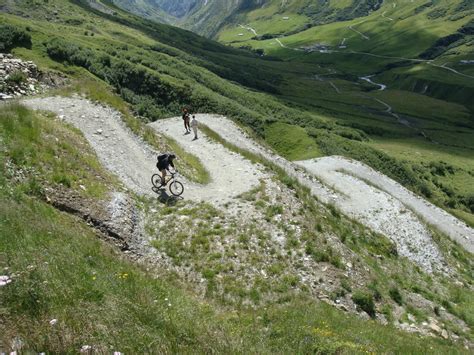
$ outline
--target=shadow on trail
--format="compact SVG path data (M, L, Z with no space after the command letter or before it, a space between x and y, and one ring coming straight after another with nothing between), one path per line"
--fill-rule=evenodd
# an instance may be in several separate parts
M179 201L183 199L183 198L168 194L168 192L163 188L159 188L153 187L152 189L157 195L160 202L165 204L169 206L174 206Z

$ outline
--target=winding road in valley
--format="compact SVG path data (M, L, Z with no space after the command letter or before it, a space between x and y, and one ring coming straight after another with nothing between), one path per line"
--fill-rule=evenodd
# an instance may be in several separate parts
M379 91L384 91L387 87L386 85L378 83L373 82L371 79L374 75L369 75L371 76L360 77L360 79L368 82L373 85L378 86L379 86Z
M239 24L239 28L240 27L247 30L251 32L256 36L258 36L257 32L256 31L256 30L249 26L244 26L246 25Z

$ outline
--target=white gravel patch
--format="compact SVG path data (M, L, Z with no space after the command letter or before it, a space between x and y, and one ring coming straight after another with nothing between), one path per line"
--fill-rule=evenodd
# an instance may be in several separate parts
M185 197L196 201L206 201L216 204L220 204L228 202L245 192L259 185L259 180L268 176L268 174L264 173L262 169L240 155L233 152L206 137L202 132L199 132L199 139L193 140L194 134L185 135L183 120L180 117L163 120L159 120L149 125L162 134L173 138L188 152L197 156L211 175L211 182L206 185L195 184L188 182L185 188ZM176 164L179 170L179 156Z
M359 162L341 157L329 157L303 162L291 163L258 144L229 119L215 115L198 115L198 120L216 132L226 140L241 148L260 155L266 159L274 162L301 183L311 189L312 194L325 203L333 203L345 213L352 216L371 229L388 237L396 243L399 253L408 257L428 271L444 270L444 260L425 223L435 226L470 252L474 252L474 230L450 214L411 192L393 180L382 174ZM348 171L348 174L341 171Z
M157 172L156 165L156 157L158 153L154 151L146 144L138 138L125 126L119 112L111 108L95 104L90 101L80 98L54 97L36 98L23 101L26 106L34 109L50 111L55 113L62 119L80 129L95 151L101 163L109 170L119 177L124 184L128 188L139 194L153 196L154 194L151 189L151 175Z

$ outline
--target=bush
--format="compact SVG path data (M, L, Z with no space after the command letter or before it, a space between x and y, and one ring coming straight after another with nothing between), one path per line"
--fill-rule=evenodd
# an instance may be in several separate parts
M24 47L31 48L31 36L22 29L11 25L0 25L0 51L4 51L6 52L16 47Z
M18 84L16 85L23 83L27 81L27 75L21 71L18 70L9 75L7 79L6 79L8 83L14 84Z
M402 305L403 303L403 298L398 288L394 287L389 290L389 294L393 301L395 301L398 305Z
M464 199L464 203L466 206L471 212L472 213L474 213L474 194L468 196Z
M376 316L375 305L372 295L366 292L361 291L357 291L353 294L352 299L357 306L358 306L363 310L370 316L373 318Z

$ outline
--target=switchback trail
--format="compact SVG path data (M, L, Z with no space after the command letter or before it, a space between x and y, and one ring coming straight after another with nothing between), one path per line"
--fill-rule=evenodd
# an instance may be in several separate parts
M120 113L111 108L95 104L90 101L76 97L72 98L58 97L37 98L21 101L27 106L33 109L50 111L66 122L71 124L80 130L93 148L103 166L119 177L126 187L138 194L152 196L151 183L151 175L156 172L156 157L158 153L134 135L123 123Z
M199 140L193 140L194 134L185 134L182 118L180 117L161 120L159 120L149 125L159 133L173 138L187 151L199 157L201 161L209 172L211 176L211 182L206 185L202 185L186 182L184 198L200 201L208 201L216 204L220 204L228 202L239 195L257 186L261 178L268 176L260 168L238 154L230 151L221 145L212 141L203 134L199 134ZM179 167L179 157L176 165Z
M423 266L425 270L443 270L443 261L435 242L431 239L431 234L425 225L425 221L430 225L434 226L458 242L468 251L474 252L474 230L448 213L409 191L395 181L359 162L341 157L327 157L305 162L292 163L259 145L232 122L224 117L212 115L199 115L198 120L220 135L225 140L239 147L261 156L282 168L291 176L310 189L312 194L325 203L335 204L347 214L354 217L372 229L385 235L394 241L401 253ZM350 172L337 183L342 189L329 188L337 182L327 177L332 175L336 180L342 175L335 172L345 170ZM313 162L321 162L316 166L324 168L326 172L319 174L317 169L313 169ZM374 205L367 204L367 195L375 199ZM347 184L348 175L353 184Z
M123 122L120 113L110 108L101 106L81 98L49 97L30 99L22 102L30 108L50 111L55 113L62 119L80 129L95 151L101 162L106 168L119 177L126 187L138 194L153 197L157 195L152 191L151 176L158 172L156 168L156 159L157 155L164 152L157 152L131 132ZM162 120L150 125L159 132L168 135L178 141L183 147L199 156L210 173L212 181L206 185L202 185L190 182L179 176L186 187L182 198L197 201L205 201L217 204L225 203L258 185L260 178L267 176L260 169L239 155L232 152L204 137L196 141L192 141L192 135L183 135L184 131L181 118ZM176 165L179 171L179 156Z
M241 148L258 155L285 170L287 174L309 188L312 195L327 204L334 204L346 214L356 219L370 228L387 236L395 243L400 253L420 265L426 271L445 271L444 260L423 221L434 226L458 242L470 252L474 251L474 231L449 214L409 191L394 181L359 162L340 157L328 157L295 163L290 162L257 143L226 117L212 115L198 115L198 121L207 126L227 141ZM120 114L116 111L81 98L50 97L30 99L23 101L28 107L55 112L61 119L79 128L96 152L102 164L121 179L125 186L136 193L148 196L155 196L151 189L150 177L155 172L156 152L134 135L123 123ZM183 198L196 201L206 201L220 206L258 185L261 179L271 178L259 164L255 164L201 134L199 139L193 142L192 135L185 135L181 118L171 118L150 124L162 135L170 135L187 151L199 157L210 173L212 181L206 186L184 181L185 191Z

